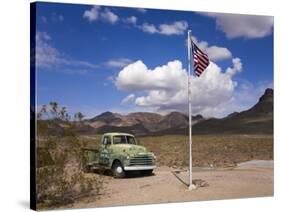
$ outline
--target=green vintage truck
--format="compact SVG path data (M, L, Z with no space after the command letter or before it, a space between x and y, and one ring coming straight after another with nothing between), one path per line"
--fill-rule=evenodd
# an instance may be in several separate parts
M104 169L108 169L112 170L113 176L117 178L125 177L126 172L133 171L140 171L144 174L151 174L156 167L156 157L152 152L148 152L144 146L138 145L136 139L132 134L124 133L119 133L116 132L112 133L106 133L102 136L101 143L98 149L84 149L82 150L84 161L84 168L89 171L89 170Z

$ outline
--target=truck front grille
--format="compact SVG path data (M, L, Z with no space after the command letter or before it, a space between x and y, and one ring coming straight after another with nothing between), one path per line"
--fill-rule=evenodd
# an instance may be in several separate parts
M131 166L140 165L153 165L153 157L150 155L138 155L133 157L132 157L129 162L130 167Z

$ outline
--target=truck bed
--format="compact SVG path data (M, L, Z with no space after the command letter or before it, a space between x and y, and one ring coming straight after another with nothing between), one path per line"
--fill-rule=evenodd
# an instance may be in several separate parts
M85 148L81 149L83 161L83 169L87 171L92 170L99 169L99 153L98 149L88 149Z

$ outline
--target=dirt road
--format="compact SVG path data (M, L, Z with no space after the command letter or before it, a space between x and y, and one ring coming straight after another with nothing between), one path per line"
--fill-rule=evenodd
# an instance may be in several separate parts
M252 161L250 162L241 164L234 169L213 169L195 168L193 174L193 179L201 179L208 183L208 187L201 187L189 192L187 188L188 176L187 172L173 172L177 170L166 167L160 167L155 170L155 174L151 176L135 176L124 179L114 179L108 176L104 191L97 200L94 201L90 198L84 199L74 203L71 207L79 208L86 207L103 207L108 206L131 205L157 203L180 202L204 200L256 197L267 196L273 196L273 161Z

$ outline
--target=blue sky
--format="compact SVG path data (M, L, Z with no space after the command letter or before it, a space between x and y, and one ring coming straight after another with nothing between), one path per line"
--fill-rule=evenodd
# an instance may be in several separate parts
M37 3L36 24L36 46L37 95L38 105L47 104L51 101L56 101L61 105L67 107L71 114L80 111L88 117L107 111L119 112L124 114L139 111L151 111L165 114L175 110L185 112L187 107L186 72L187 62L186 31L191 28L196 44L208 54L212 62L202 76L198 78L192 77L192 90L193 112L206 116L222 117L232 112L246 109L254 104L267 87L273 87L273 18L264 16L233 15L210 13L198 13L194 12L111 7L99 7L91 5L61 4L53 3Z

